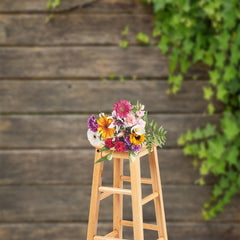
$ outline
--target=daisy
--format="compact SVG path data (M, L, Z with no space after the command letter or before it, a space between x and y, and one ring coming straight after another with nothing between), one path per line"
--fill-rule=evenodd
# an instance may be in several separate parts
M103 139L108 138L112 138L114 134L115 130L115 126L114 128L109 128L109 127L113 121L113 119L107 117L109 116L105 115L103 116L97 120L98 126L99 124L98 131L100 132L101 136Z
M100 140L100 136L99 132L94 132L89 129L88 128L87 135L88 139L91 144L95 146L97 146L103 144L104 142Z

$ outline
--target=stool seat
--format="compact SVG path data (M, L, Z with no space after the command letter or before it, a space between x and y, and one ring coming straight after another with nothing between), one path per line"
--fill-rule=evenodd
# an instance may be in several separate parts
M134 240L144 240L144 229L153 230L158 232L158 240L168 240L165 217L161 183L157 152L157 145L155 144L149 156L149 162L151 178L141 178L140 162L140 158L148 154L148 150L144 144L141 149L134 162L129 161L130 169L130 176L123 176L123 165L124 159L129 159L129 152L121 152L113 151L113 160L114 164L113 175L113 187L102 186L102 180L104 161L94 164L94 166L90 207L88 227L87 240L128 240L123 238L123 226L129 227L133 227L134 233ZM113 194L113 231L103 236L98 236L97 233L98 218L100 201L103 200ZM143 217L142 206L153 200L154 201L156 221L156 224L151 224L143 223ZM127 195L131 196L132 202L132 211L133 221L123 220L123 195ZM141 184L152 184L152 193L142 199L142 193ZM99 160L99 159L112 151L109 150L100 152L101 146L95 146L96 149L95 154L95 162ZM123 189L123 182L131 182L131 189Z

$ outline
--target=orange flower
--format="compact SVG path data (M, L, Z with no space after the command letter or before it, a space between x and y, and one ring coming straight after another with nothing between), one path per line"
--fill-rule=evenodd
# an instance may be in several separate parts
M115 130L115 126L114 128L109 128L110 124L114 121L111 119L106 118L109 117L105 115L103 116L97 120L98 126L99 124L98 131L100 132L101 136L103 139L108 138L112 138L114 134Z

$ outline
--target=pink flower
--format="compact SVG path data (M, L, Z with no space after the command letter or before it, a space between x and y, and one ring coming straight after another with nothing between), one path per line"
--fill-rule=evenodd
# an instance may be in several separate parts
M130 113L131 109L131 107L130 103L126 100L120 100L120 101L115 103L113 107L114 108L112 109L116 111L116 115L120 117L121 118L126 118L128 113Z
M137 124L141 126L145 127L146 123L143 119L139 118L137 120Z
M137 122L135 115L135 114L131 112L132 113L128 113L125 121L126 126L130 127L136 124Z
M140 110L139 109L136 113L138 117L143 117L144 115L144 111Z

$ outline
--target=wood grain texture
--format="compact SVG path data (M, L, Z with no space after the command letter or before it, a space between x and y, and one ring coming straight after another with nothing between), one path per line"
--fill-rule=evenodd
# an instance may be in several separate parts
M86 136L87 130L87 120L90 115L24 115L20 116L16 115L10 116L0 116L0 148L82 148L90 146ZM150 115L148 119L154 118L159 125L163 125L168 132L167 134L168 140L166 144L167 147L177 147L177 139L181 133L185 133L187 129L194 129L198 126L202 127L206 126L206 122L218 123L218 115L208 116L192 114L158 114L154 115Z
M149 112L166 113L201 113L207 110L207 102L203 98L202 86L209 86L206 81L184 81L182 88L176 95L169 95L166 93L168 86L167 81L148 80L136 81L131 80L123 82L116 80L104 82L95 80L87 81L70 81L72 80L65 81L57 80L27 81L21 80L17 81L11 80L2 80L0 86L0 113L7 113L15 112L22 113L43 113L56 112L67 113L72 112L83 113L96 112L100 111L105 112L111 112L113 103L123 99L127 99L133 103L139 101L145 104L146 108ZM216 113L224 108L219 103L215 102Z
M47 24L46 25L45 20L48 15L19 15L0 15L0 45L53 45L51 46L60 45L90 45L111 44L118 45L123 39L127 39L130 44L137 44L137 41L135 37L141 31L152 37L152 30L154 26L154 20L152 15L108 14L105 15L101 14L94 14L71 15L67 14L63 15L56 15L54 19L51 23ZM129 34L123 38L120 34L127 24L129 27ZM152 39L155 43L157 41Z
M14 150L13 151L7 150L0 151L0 185L15 184L91 184L94 159L94 149L84 150ZM198 170L192 166L192 158L184 156L181 149L159 149L158 154L162 180L163 184L193 184L199 177ZM110 160L104 167L103 182L104 184L113 182L113 164ZM141 158L141 169L142 177L149 178L149 165L146 157ZM124 173L129 176L129 165L127 159L124 162ZM213 183L213 178L207 179L207 183Z
M103 13L111 12L126 13L126 12L131 13L152 13L151 6L144 4L136 4L135 0L88 0L87 1L83 0L61 0L61 5L55 9L55 12L62 12L66 13L69 12L92 13L100 12ZM46 12L46 0L31 1L33 0L20 0L16 1L6 0L0 0L0 12L15 12L13 13L20 12Z
M59 222L76 221L87 221L89 212L89 207L91 186L70 185L64 186L0 186L0 221L5 223L18 222L38 222L55 221ZM204 220L201 211L202 205L210 198L212 187L208 187L185 185L175 186L166 184L163 188L163 196L167 221L178 221L182 222L187 221L203 222ZM220 222L240 221L240 207L238 203L240 198L239 194L233 198L232 204L227 206L224 213L220 214L219 218L212 221ZM112 221L112 207L112 198L108 197L101 202L99 220L102 221ZM145 221L155 221L153 204L151 201L147 206L143 208L143 214ZM125 195L124 202L123 219L131 220L131 197ZM152 192L151 186L143 186L143 198Z
M86 239L87 224L81 223L50 223L28 224L22 223L24 224L0 224L0 232L1 240L24 240L28 239L41 240L50 240L54 239L63 240L67 240ZM236 240L240 238L240 225L236 223L228 223L224 224L218 223L183 223L175 222L177 223L168 222L167 224L169 235L169 240L187 239L188 240L201 240L205 239L218 240ZM102 235L111 231L112 227L112 223L100 223L98 232ZM145 239L148 240L156 239L156 233L153 231L145 231ZM125 237L131 238L132 236L130 228L124 228Z
M131 76L136 75L139 77L166 77L168 74L168 61L166 57L161 55L159 50L155 47L130 47L126 49L122 49L119 47L108 46L102 47L91 46L93 47L43 47L10 47L0 48L0 78L23 78L27 77L36 78L47 78L72 77L76 78L81 77L93 77L98 78L101 76L107 76L112 73L114 73L118 76Z
M20 224L0 224L0 232L1 240L24 240L28 239L41 240L51 240L55 239L60 240L82 240L86 239L87 224L81 223L45 223L29 224L24 223ZM188 223L172 222L168 222L167 225L169 232L169 240L177 240L181 239L194 240L201 240L205 239L218 240L236 240L240 238L240 225L236 223L228 223L224 224L218 223ZM112 223L100 223L98 233L102 235L111 231L112 229ZM145 231L145 239L148 240L156 239L156 233L153 231ZM131 228L124 228L125 237L132 239Z

